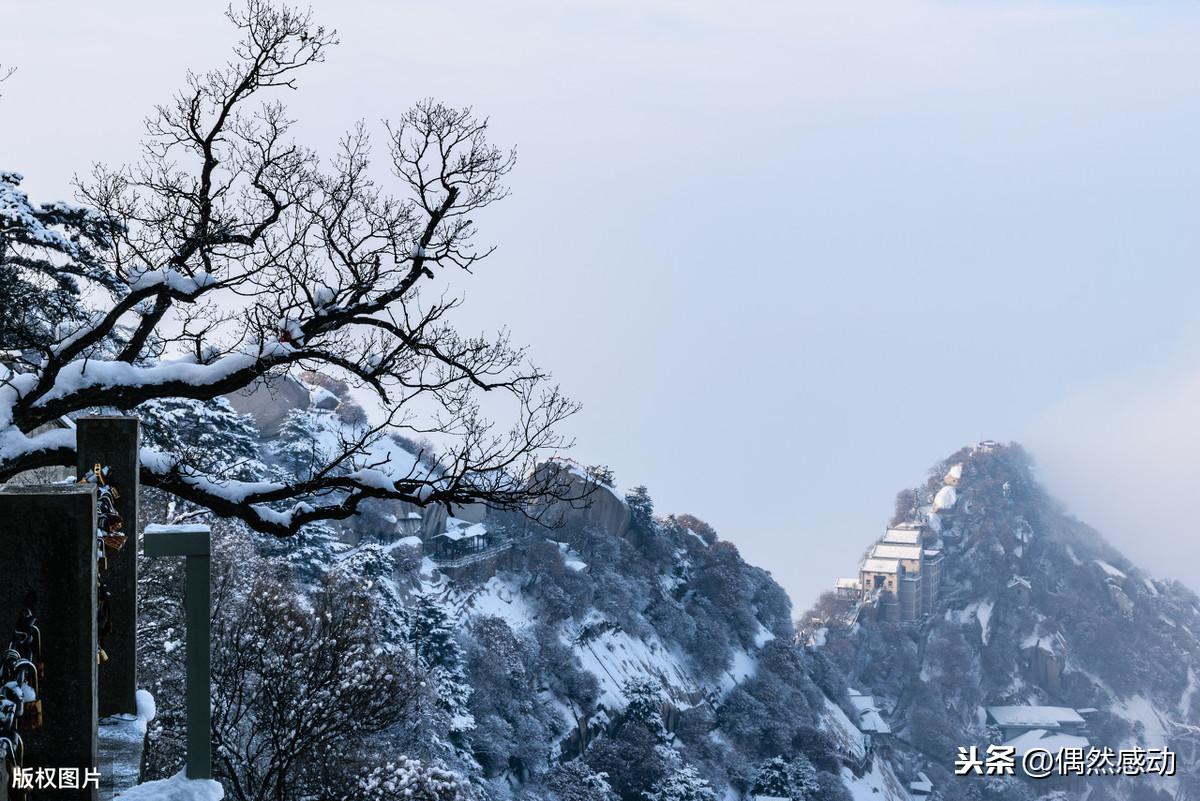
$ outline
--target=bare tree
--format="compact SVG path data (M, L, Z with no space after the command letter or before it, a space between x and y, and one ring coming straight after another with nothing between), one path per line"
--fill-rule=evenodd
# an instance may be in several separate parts
M217 689L213 701L212 734L217 772L231 797L239 801L269 801L336 794L363 769L371 739L412 716L411 704L423 685L403 651L375 642L370 593L357 581L333 571L307 601L299 600L295 584L286 577L228 564L216 588L213 612L213 683Z
M486 119L425 100L386 126L387 164L402 194L392 195L372 177L371 142L362 125L349 132L328 164L290 138L291 119L279 98L336 43L335 33L313 23L308 13L251 0L245 10L228 12L241 37L225 67L188 77L186 88L149 118L142 160L121 169L96 168L78 187L86 207L29 204L15 173L0 174L0 329L5 366L0 366L0 481L41 466L75 464L73 434L52 428L57 420L93 408L131 410L161 397L209 400L293 371L313 370L370 388L390 412L387 421L348 441L301 481L250 484L211 474L177 454L144 452L143 482L267 533L286 537L308 522L349 518L367 498L449 506L476 502L535 514L546 503L582 496L561 471L535 471L536 464L569 444L555 430L576 408L502 331L494 336L464 336L450 322L461 300L436 284L448 271L472 271L492 250L476 245L475 215L507 194L503 181L515 156L488 143ZM431 436L440 448L433 470L425 459L399 473L370 446L397 429L416 438ZM512 420L511 426L493 423L496 413Z

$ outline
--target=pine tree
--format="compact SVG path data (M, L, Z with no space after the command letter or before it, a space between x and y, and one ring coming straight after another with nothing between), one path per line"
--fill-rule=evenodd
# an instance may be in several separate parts
M291 537L285 540L252 532L247 532L256 544L259 554L290 566L294 577L306 586L314 586L332 568L339 563L339 559L351 550L351 546L340 540L338 529L326 523L311 523Z
M337 431L339 427L332 412L318 410L292 410L287 415L274 442L270 446L270 454L277 466L292 477L302 481L310 479L315 469L326 462L328 456L321 446L322 434L330 430Z
M164 398L149 401L136 408L141 421L145 444L160 451L181 458L184 462L214 475L239 480L254 480L264 478L268 469L259 458L260 437L251 417L237 413L225 398L206 401L184 398Z
M561 801L616 801L616 796L611 787L606 773L595 771L582 760L576 759L557 766L550 774L546 784L549 790Z
M696 769L690 765L683 765L656 784L652 790L644 793L645 801L716 801L716 794L708 781L699 775Z
M111 290L121 285L119 279L95 254L96 250L107 247L117 229L116 223L91 210L59 202L34 205L20 188L22 175L0 170L0 350L22 351L58 341L65 326L87 320L90 313L83 303L81 284L92 283Z
M624 714L626 721L642 724L661 742L666 740L668 735L662 715L664 700L661 684L654 680L643 678L634 678L626 681L623 687L623 693L627 702Z
M639 485L627 494L625 498L631 513L632 525L636 528L648 532L653 530L653 502L645 485Z
M399 756L395 761L364 771L353 791L347 793L340 801L468 801L478 796L467 781L459 774L436 765L426 764L406 756Z
M780 756L773 757L760 765L753 789L753 794L778 798L786 798L792 801L806 801L815 797L820 788L816 769L804 754L789 762Z
M450 717L449 726L452 733L462 734L474 728L474 721L468 709L471 688L465 673L463 652L455 638L453 624L443 605L429 593L418 593L405 613L406 635L418 663L428 671L434 682L434 691L440 706Z
M776 756L759 766L753 789L753 794L777 798L791 798L791 793L786 761L781 756Z

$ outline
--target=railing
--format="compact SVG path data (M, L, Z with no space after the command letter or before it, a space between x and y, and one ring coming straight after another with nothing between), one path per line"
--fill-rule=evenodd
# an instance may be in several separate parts
M513 539L506 542L461 556L448 558L431 554L430 558L439 568L458 568L481 562L489 559L512 548L514 544Z

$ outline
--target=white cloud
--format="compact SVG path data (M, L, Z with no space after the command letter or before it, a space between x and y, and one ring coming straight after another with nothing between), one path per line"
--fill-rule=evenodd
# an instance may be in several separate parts
M1195 361L1175 375L1148 377L1144 373L1106 382L1059 403L1032 427L1029 441L1047 485L1077 517L1089 523L1139 564L1160 576L1178 579L1200 591L1200 575L1194 567L1200 562L1200 415L1200 362Z

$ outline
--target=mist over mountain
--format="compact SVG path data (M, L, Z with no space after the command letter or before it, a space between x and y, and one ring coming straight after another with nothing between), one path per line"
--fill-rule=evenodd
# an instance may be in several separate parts
M820 633L818 650L837 664L850 684L873 695L890 728L891 758L899 771L921 769L952 798L1032 798L1055 783L994 779L968 781L950 774L958 747L1000 742L1033 726L1001 726L1015 715L1048 719L1041 737L1074 737L1070 744L1114 748L1171 748L1178 752L1178 777L1102 776L1060 785L1067 797L1097 799L1158 799L1194 797L1195 729L1200 712L1194 692L1200 600L1179 582L1153 579L1050 497L1039 483L1029 456L1018 446L991 443L959 451L933 468L925 484L899 494L894 524L913 519L926 524L924 544L943 553L941 594L936 606L918 623L876 621L879 604L868 603L859 611L854 603L826 596L808 621ZM936 500L952 484L955 503L935 512ZM1054 719L1048 708L1080 712Z

